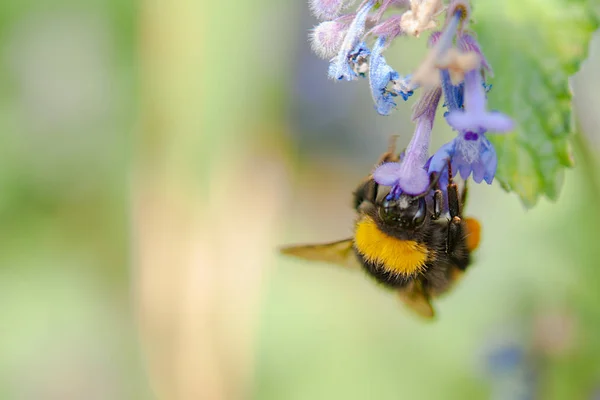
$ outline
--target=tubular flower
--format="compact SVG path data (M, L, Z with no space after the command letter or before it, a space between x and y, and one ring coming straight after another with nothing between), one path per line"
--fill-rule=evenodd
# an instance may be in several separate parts
M432 35L429 41L433 46L414 74L413 81L424 86L438 86L440 81L438 65L442 62L448 50L452 48L453 41L458 30L461 20L466 18L462 9L459 9L452 14L449 14L446 26L442 32L438 35Z
M474 182L479 183L484 179L489 185L493 180L496 171L497 161L495 150L485 135L488 131L500 133L512 130L514 124L510 118L498 112L491 112L486 110L486 90L483 84L479 70L474 70L466 73L464 85L464 109L452 109L446 117L447 122L458 131L457 138L441 147L433 156L429 168L430 172L443 170L450 159L453 170L458 170L463 179L467 179L472 171Z
M427 191L430 182L429 175L425 166L429 157L429 151L430 137L435 117L435 113L441 96L441 90L437 88L426 91L415 108L416 128L413 137L409 144L401 161L382 164L373 173L374 180L380 185L391 186L390 197L397 198L403 193L414 195L422 194Z

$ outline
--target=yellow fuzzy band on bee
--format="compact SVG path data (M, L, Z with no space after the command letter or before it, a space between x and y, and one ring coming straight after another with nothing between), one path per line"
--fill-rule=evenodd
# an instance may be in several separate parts
M355 247L367 261L384 266L384 268L407 276L413 275L424 269L429 253L426 247L414 241L402 240L389 236L380 230L372 218L365 216L357 223L355 234L354 243Z

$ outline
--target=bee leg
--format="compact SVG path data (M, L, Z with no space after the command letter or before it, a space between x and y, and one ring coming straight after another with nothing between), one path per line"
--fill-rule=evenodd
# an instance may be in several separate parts
M458 217L453 217L448 224L448 228L446 248L446 254L453 255L457 248L463 237L464 231L462 225L462 220Z
M448 203L449 208L450 216L453 219L458 216L460 222L461 212L461 205L459 199L458 189L457 185L453 182L452 175L451 166L449 162L448 166L448 170L449 178L447 187Z
M450 164L448 167L449 181L447 188L448 202L450 217L451 218L448 224L446 251L450 256L458 267L463 270L469 265L469 253L461 246L458 245L464 242L464 225L461 217L462 205L459 198L458 189L457 185L453 182Z
M384 163L391 162L397 162L399 159L399 155L396 154L396 143L399 136L400 135L392 135L390 138L387 151L383 153L378 162L375 166L378 166Z
M431 219L436 220L440 217L442 211L443 195L442 190L438 189L436 189L433 196L433 211Z
M454 264L461 270L465 270L470 262L470 255L464 240L465 234L464 226L462 220L458 217L453 217L451 221L448 224L448 228L446 248L446 252L450 257Z
M401 289L397 292L399 297L410 309L418 314L422 317L429 319L432 319L435 315L435 313L431 303L431 299L429 294L427 291L419 281L416 280L411 282L405 287Z

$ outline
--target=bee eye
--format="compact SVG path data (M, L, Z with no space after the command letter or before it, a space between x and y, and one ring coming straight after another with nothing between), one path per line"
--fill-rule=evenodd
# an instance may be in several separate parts
M397 206L397 202L385 200L378 210L379 217L385 222L389 223L396 222L401 218L398 212Z

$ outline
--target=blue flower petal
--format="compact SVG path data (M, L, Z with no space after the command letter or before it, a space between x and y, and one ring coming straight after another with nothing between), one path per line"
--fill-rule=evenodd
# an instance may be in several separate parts
M373 99L375 103L377 112L382 115L388 115L396 105L394 99L397 95L386 88L390 82L399 78L399 74L387 64L385 59L381 54L385 45L386 38L382 36L377 39L374 46L371 54L369 72L369 82Z
M368 66L367 58L371 55L371 52L367 46L365 42L360 42L355 48L349 55L349 64L353 72L356 76L365 77Z
M453 164L454 168L454 171L458 170L458 172L462 178L464 180L468 179L473 169L473 164L477 162L477 161L473 163L468 163L463 160L465 159L461 159L461 160L456 161L456 164Z
M453 85L450 78L450 74L448 70L441 70L441 76L442 88L444 93L445 101L444 105L446 106L449 113L453 111L458 110L462 107L463 100L462 99L462 89L460 85Z
M393 89L397 95L401 96L405 102L408 98L414 94L414 89L418 89L418 85L413 85L411 81L411 75L408 75L401 79L400 79L399 75L394 81Z
M473 181L477 183L480 183L484 178L486 172L485 165L482 161L481 159L472 164L471 166L473 175Z
M463 179L467 179L473 173L472 177L475 182L479 183L484 180L491 185L495 175L497 164L497 157L493 146L483 133L479 133L476 140L465 138L468 134L473 135L471 131L466 135L461 133L452 141L441 147L431 158L429 162L429 172L440 172L444 170L447 164L448 159L452 160L451 164L454 174L459 174ZM442 178L439 183L442 184Z
M485 136L482 141L482 145L481 160L485 167L485 173L483 179L489 184L491 184L494 178L496 172L497 166L497 158L495 150L493 146Z
M524 353L522 347L516 344L510 344L505 346L495 349L487 356L488 367L491 373L495 375L498 374L503 374L507 372L513 371L521 365L524 360Z
M350 25L347 33L345 37L340 50L335 58L331 62L329 68L329 78L338 80L345 79L349 81L356 79L357 75L349 63L352 57L352 53L360 42L361 38L364 33L366 20L369 13L375 3L375 0L369 0L363 7L358 10L354 19Z
M429 164L429 173L435 172L440 173L445 169L448 164L448 160L452 160L455 153L455 150L457 138L447 143L440 148L431 158Z

